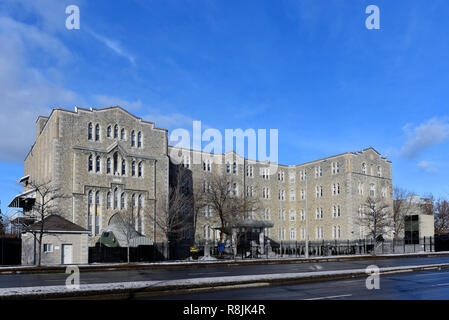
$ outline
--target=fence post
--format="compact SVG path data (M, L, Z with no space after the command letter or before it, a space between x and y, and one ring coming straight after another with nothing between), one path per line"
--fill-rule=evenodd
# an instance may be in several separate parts
M423 240L424 242L424 252L426 252L426 238L425 235Z

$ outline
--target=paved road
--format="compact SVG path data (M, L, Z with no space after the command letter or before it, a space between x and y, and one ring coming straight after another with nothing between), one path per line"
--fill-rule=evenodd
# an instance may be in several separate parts
M166 280L211 277L218 277L242 275L272 274L277 273L290 273L335 270L360 269L370 265L374 264L380 267L388 267L410 265L418 265L442 263L449 263L449 257L431 257L427 258L401 258L368 260L323 262L317 263L264 264L258 265L223 266L203 267L184 267L177 269L129 270L117 271L81 272L80 284L95 283L125 282L134 281ZM49 286L60 285L64 285L67 275L62 273L49 273L45 274L28 274L0 275L0 288L14 287Z
M381 275L380 278L380 289L376 290L368 290L365 284L366 278L360 278L343 280L307 283L294 285L274 286L231 290L183 295L166 296L140 299L169 300L330 300L376 300L380 299L393 300L425 300L429 299L438 300L445 300L449 299L449 270L442 270L440 271L427 271Z

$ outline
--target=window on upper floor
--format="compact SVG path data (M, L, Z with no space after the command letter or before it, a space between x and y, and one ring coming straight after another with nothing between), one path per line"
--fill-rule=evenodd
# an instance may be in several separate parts
M374 197L375 195L375 186L374 184L370 184L370 197Z
M109 158L107 158L106 164L106 168L107 174L110 174L111 172L111 159Z
M237 166L236 162L233 162L233 174L237 174Z
M100 139L100 128L99 124L96 124L95 129L95 141L99 141Z
M114 191L114 209L117 209L118 207L118 188L115 188Z
M134 129L131 133L131 147L135 147L135 141L136 143L135 139L136 140L135 132Z
M381 177L382 171L380 166L378 166L377 169L377 176L380 177Z
M124 175L122 176L126 175L126 162L123 158L122 162L121 171L121 175Z
M143 177L143 162L141 162L143 161L139 162L138 167L138 177Z
M295 190L291 189L293 190L290 190L290 201L295 201Z
M135 161L132 161L131 170L131 175L134 176L136 175L136 165Z
M107 195L107 209L111 209L112 207L112 199L111 192L108 192Z
M296 221L296 212L294 210L290 210L290 221Z
M138 143L137 141L138 145L138 148L141 148L142 146L142 136L141 132L138 132Z
M366 174L366 163L362 163L362 168L361 166L362 174Z
M230 170L230 164L228 161L226 164L226 173L230 173L231 168ZM205 163L203 166L203 170L205 170L206 166Z
M107 137L110 138L111 138L112 131L111 126L110 124L107 128Z
M119 125L115 124L114 129L114 138L118 138L118 126Z
M88 170L89 172L93 171L93 156L91 155L89 155L88 160Z
M289 179L290 183L296 182L295 181L295 174L294 173L290 173L289 175Z
M101 168L101 161L100 156L97 156L96 159L96 172L100 172Z
M125 130L123 127L121 130L120 138L121 140L125 140L126 136Z
M126 206L125 193L122 193L120 199L120 207L122 210L126 208Z
M93 132L93 127L92 123L89 123L88 126L88 140L92 140L92 134L93 136L92 130Z

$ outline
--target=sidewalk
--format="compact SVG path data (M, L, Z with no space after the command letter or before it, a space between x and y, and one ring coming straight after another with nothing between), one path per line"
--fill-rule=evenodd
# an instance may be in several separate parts
M65 286L55 286L12 288L8 288L0 289L0 300L48 299L69 298L81 299L116 298L130 298L138 296L154 296L156 295L190 293L201 291L212 291L230 289L240 287L246 287L265 286L316 281L338 280L342 279L368 276L365 269L355 269L351 270L325 271L312 272L254 275L200 278L160 281L121 282L98 284L87 284L81 285L76 289L70 289ZM417 266L411 266L389 267L379 269L379 274L420 271L427 270L444 269L449 268L449 263L432 264Z
M316 257L307 259L298 257L285 257L253 259L248 259L201 261L188 261L186 260L178 261L143 263L111 263L97 264L99 263L78 265L80 271L88 272L121 270L136 269L158 269L192 267L230 266L243 265L287 263L302 263L315 262L363 260L374 259L384 259L401 257L406 258L449 256L449 252L424 252L401 254L373 255L359 255L347 256L349 255L334 256ZM0 274L13 274L36 273L64 273L67 266L63 265L46 265L41 267L31 266L4 266L0 267Z

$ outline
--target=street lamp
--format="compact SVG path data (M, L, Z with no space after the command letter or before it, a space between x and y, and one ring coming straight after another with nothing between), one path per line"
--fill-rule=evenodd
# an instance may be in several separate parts
M305 258L308 259L309 257L309 236L308 213L308 175L306 170L304 170L306 184L305 199L305 217L306 221L305 244Z

